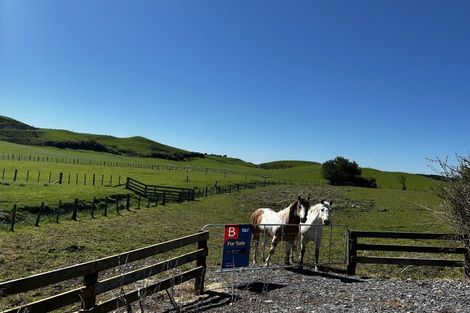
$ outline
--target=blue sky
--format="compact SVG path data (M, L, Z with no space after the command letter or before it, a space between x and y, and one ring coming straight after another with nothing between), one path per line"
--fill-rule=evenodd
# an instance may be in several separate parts
M256 163L285 159L309 160L322 162L340 155L356 161L363 167L430 173L428 158L452 156L456 153L467 155L470 150L470 1L376 1L202 1L104 1L0 0L0 113L39 127L65 129L123 137L141 135L160 142L189 150L228 155Z

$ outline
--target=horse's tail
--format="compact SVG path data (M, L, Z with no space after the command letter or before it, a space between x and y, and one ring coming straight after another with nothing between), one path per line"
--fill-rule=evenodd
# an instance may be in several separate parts
M251 215L250 218L250 222L253 226L252 233L253 231L253 240L258 240L259 238L260 229L258 225L260 224L261 220L261 216L264 212L260 209L256 209Z

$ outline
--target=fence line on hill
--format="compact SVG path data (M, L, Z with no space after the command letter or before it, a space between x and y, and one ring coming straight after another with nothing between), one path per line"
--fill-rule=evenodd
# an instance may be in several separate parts
M20 170L15 168L10 170L3 168L0 172L0 180L2 184L16 183L61 184L73 185L115 187L124 185L126 181L126 176L109 174L84 173L61 171L51 171L37 170L33 171L29 169ZM191 177L188 172L185 178L181 178L185 183L189 183L191 181ZM288 184L293 182L284 182L278 181L278 183ZM312 184L311 182L305 182L307 184Z
M126 161L113 161L85 159L78 158L56 157L50 156L24 155L11 153L5 154L0 154L0 160L22 161L69 164L101 166L121 167L145 169L149 169L158 171L162 170L175 171L191 171L198 172L222 174L226 175L230 173L245 174L245 172L223 168L197 167L174 165L171 164L134 162Z
M128 178L125 185L136 195L126 194L107 196L103 198L94 197L92 201L82 200L76 197L73 202L68 202L60 200L54 205L43 202L38 206L21 208L18 204L14 203L11 211L0 211L3 215L0 225L7 226L9 230L14 231L19 219L20 213L27 211L26 219L23 215L23 224L39 227L41 223L46 217L50 223L54 221L57 223L64 219L77 221L80 217L89 216L94 219L101 215L107 217L111 210L120 216L122 210L131 211L131 208L140 209L144 204L148 208L154 206L165 205L171 202L181 203L185 201L193 201L197 198L206 197L218 194L237 192L242 190L268 186L279 184L280 183L272 181L258 182L252 182L241 184L235 184L220 186L217 183L212 186L197 187L193 189L163 186L149 185L144 184L130 178ZM142 192L147 189L147 193Z

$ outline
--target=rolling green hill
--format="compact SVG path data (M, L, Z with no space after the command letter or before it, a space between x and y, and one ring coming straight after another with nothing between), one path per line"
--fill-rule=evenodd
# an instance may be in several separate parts
M162 144L139 136L124 138L103 135L79 133L66 130L45 129L35 128L5 116L0 116L0 140L26 145L45 146L96 151L121 155L149 157L176 160L181 160L193 157L204 157L202 153L192 152Z
M286 160L264 163L257 165L235 158L191 152L159 143L143 137L116 138L112 136L78 133L65 130L39 129L7 117L0 116L0 154L8 153L23 156L43 156L55 159L69 159L81 159L80 164L98 165L104 162L115 162L116 164L137 163L145 165L170 164L181 167L217 169L219 171L229 171L233 174L237 173L243 177L268 177L269 179L286 181L296 183L309 183L317 185L326 184L321 174L321 164L316 162L292 160ZM363 176L373 177L377 180L378 188L402 189L399 180L400 175L405 176L408 190L428 190L436 181L429 177L421 175L396 172L386 172L374 169L363 168ZM115 172L114 175L121 175L132 174L127 170L111 171L107 166L103 171ZM28 169L33 170L40 165L36 163L32 166L27 166ZM13 169L14 165L10 163L3 167Z

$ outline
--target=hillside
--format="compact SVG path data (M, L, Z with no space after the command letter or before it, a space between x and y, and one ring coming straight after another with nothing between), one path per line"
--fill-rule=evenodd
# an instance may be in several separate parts
M0 130L34 130L35 128L31 126L18 121L8 117L2 116L0 114Z
M79 133L66 130L44 129L33 127L8 117L0 116L0 140L6 141L18 144L40 146L50 146L64 149L87 150L110 153L120 155L147 157L175 160L181 160L196 157L204 157L202 153L192 152L162 144L140 136L125 138L121 138L104 135Z

